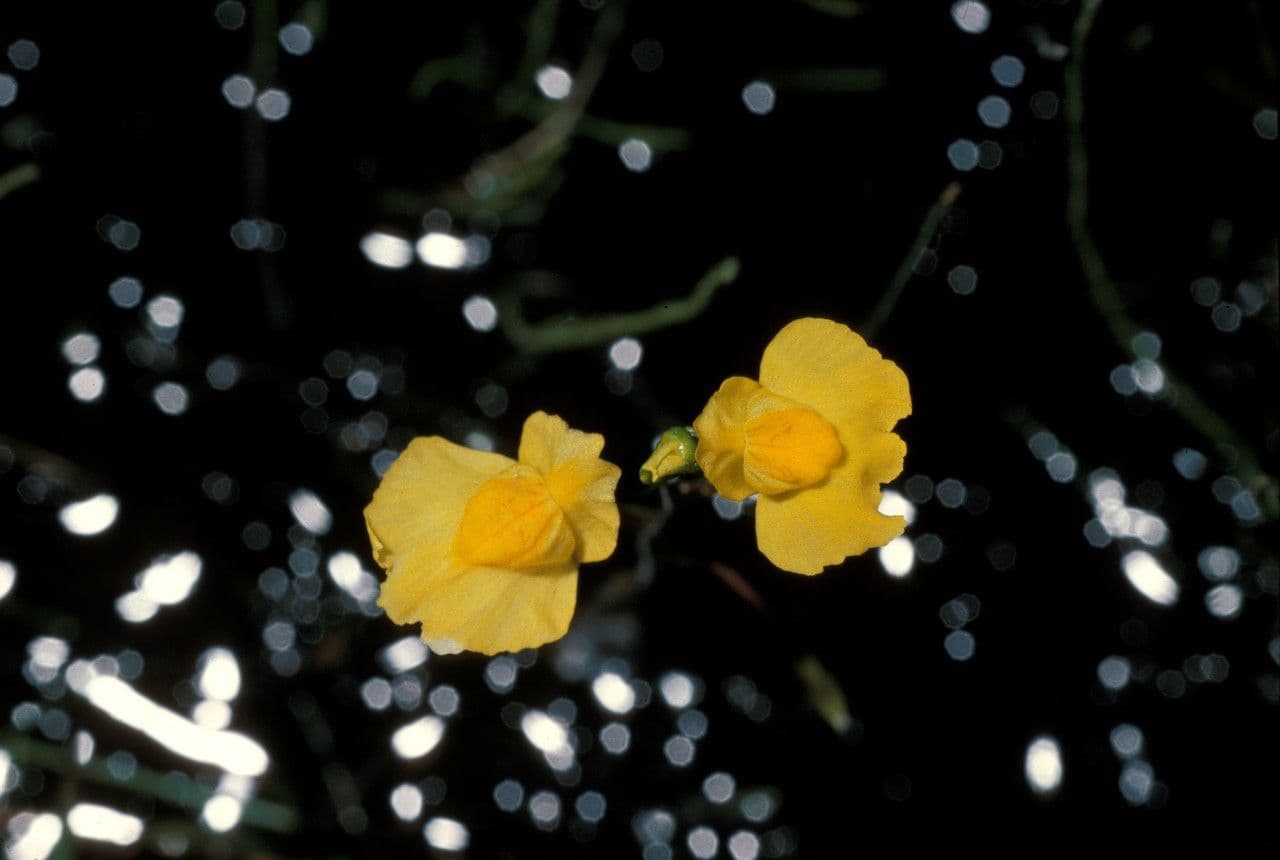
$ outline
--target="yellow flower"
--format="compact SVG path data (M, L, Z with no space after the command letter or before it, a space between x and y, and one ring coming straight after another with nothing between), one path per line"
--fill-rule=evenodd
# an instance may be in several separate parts
M759 548L778 568L812 575L851 556L884 545L904 531L903 517L880 515L881 485L901 473L906 445L890 430L912 411L908 383L902 371L846 326L826 319L802 318L785 326L767 347L762 358L759 381L731 376L712 397L693 425L698 435L697 462L719 494L737 501L758 493L756 531Z
M538 411L525 421L517 459L463 447L437 436L415 438L386 473L364 514L375 558L387 572L378 602L392 621L402 624L421 623L421 638L438 654L469 650L490 654L539 646L566 633L575 607L578 564L606 559L616 546L620 515L613 495L621 470L599 457L605 440L599 435L572 430L561 418Z

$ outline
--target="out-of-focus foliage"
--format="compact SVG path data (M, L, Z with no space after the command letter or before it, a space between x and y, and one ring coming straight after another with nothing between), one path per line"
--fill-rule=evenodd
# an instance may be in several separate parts
M892 2L634 3L600 0L385 5L223 1L158 7L6 3L0 13L0 542L0 839L9 858L106 855L225 856L841 856L880 842L958 844L973 834L1019 828L1157 843L1266 844L1277 796L1277 363L1275 11L1265 4ZM540 408L603 435L623 471L619 551L581 575L573 626L558 644L511 654L438 656L382 615L361 509L410 439L435 434L476 450L516 452L521 419ZM907 522L903 535L816 578L783 575L757 553L754 499L735 501L688 477L654 489L633 478L662 428L690 423L723 378L748 371L782 325L807 315L847 322L908 375L914 410L898 429L910 452L880 511Z

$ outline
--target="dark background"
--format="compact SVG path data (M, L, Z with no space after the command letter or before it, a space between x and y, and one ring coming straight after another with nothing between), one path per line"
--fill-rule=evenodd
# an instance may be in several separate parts
M0 198L0 556L17 568L17 586L0 605L4 709L29 700L153 769L216 779L65 693L42 692L23 678L29 640L56 634L81 658L133 648L146 658L138 689L181 712L198 655L214 643L237 651L245 681L231 726L262 741L274 763L256 793L297 813L285 833L246 824L223 836L147 793L52 767L3 795L0 819L88 799L130 810L157 825L128 852L156 853L164 826L183 832L197 856L407 856L426 851L421 822L439 814L467 825L472 856L640 856L633 817L659 807L675 816L674 856L699 824L727 837L745 827L763 838L762 856L844 856L887 839L960 848L1034 831L1070 841L1209 839L1242 846L1276 842L1278 668L1274 483L1245 468L1248 455L1277 472L1275 45L1261 4L1102 3L1082 60L1089 229L1130 321L1160 336L1168 385L1156 395L1116 393L1109 378L1135 357L1095 301L1068 218L1069 123L1063 109L1077 3L995 3L985 32L964 32L946 3L638 3L596 10L568 0L554 14L547 60L575 70L599 16L618 13L621 27L587 114L677 132L642 174L625 169L614 144L572 133L548 171L517 165L530 188L487 202L455 189L477 160L519 138L548 105L523 73L530 4L250 4L241 27L220 25L214 4L5 4L0 42L33 39L41 53L34 70L0 63L19 91L0 113L0 174L33 163L40 176ZM360 614L324 575L324 612L303 630L296 675L272 670L261 629L294 610L263 595L258 576L299 546L354 551L372 568L360 512L378 481L370 458L417 435L487 433L510 455L525 415L538 408L605 435L627 515L617 556L583 571L572 645L590 656L587 681L565 674L558 645L542 648L509 695L488 690L480 656L434 657L416 674L462 694L440 747L418 763L396 760L386 738L414 713L367 711L358 694L382 647L408 632ZM790 319L818 314L862 327L904 261L916 271L871 343L906 370L914 394L905 474L964 483L967 506L922 499L908 537L942 542L941 558L894 580L871 553L811 579L774 571L755 549L749 517L725 522L699 493L675 493L676 510L654 541L655 576L637 574L635 534L660 498L631 477L664 425L691 420L725 375L754 375L763 345ZM685 769L662 758L675 716L659 699L629 715L629 753L580 752L581 782L565 787L502 713L569 697L588 736L607 721L587 683L608 657L651 685L670 668L700 677L710 729ZM742 271L695 320L641 335L643 362L630 376L610 370L607 343L536 357L469 327L459 308L470 295L506 296L536 273L543 290L524 301L529 318L637 310L685 294L710 266L732 254ZM1089 545L1090 473L1113 468L1136 504L1166 520L1170 539L1150 550L1183 586L1176 606L1149 603L1121 573L1132 538ZM360 238L376 229L415 239L435 206L452 211L454 235L489 234L493 255L474 270L379 269L360 253ZM192 598L140 625L123 623L112 604L157 554L196 550L205 570ZM1197 555L1210 545L1238 549L1244 609L1230 621L1210 614ZM1157 785L1146 804L1127 802L1107 734L1120 722L1140 726ZM78 330L99 336L106 395L89 404L71 397L60 343ZM564 814L552 832L494 806L492 788L505 777L560 793ZM778 809L763 825L702 800L700 784L714 770L773 793ZM839 735L815 711L793 665L811 653L842 687L855 727ZM163 292L180 298L186 313L171 355L138 361L147 300ZM59 507L101 491L119 498L119 519L99 537L70 537L58 524ZM289 92L291 111L278 123L229 105L219 88L234 73ZM938 607L966 592L980 599L972 660L950 658ZM1065 777L1056 793L1035 795L1022 772L1028 743L1045 733L1060 743ZM384 368L380 393L359 402L325 366L335 349ZM287 499L299 486L314 490L334 514L333 530L314 540L292 525ZM1025 441L1046 428L1076 460L1075 480L1053 481ZM285 231L279 250L240 250L229 232L243 218L266 218ZM387 792L404 780L428 786L425 814L404 824L388 809ZM956 139L999 144L999 166L959 171L947 154ZM1244 443L1224 446L1186 419L1191 391ZM961 192L922 254L910 249L930 208L952 181ZM342 429L373 410L386 417L386 438L351 451ZM772 705L754 720L728 694L733 676L749 678ZM1205 653L1228 658L1224 682L1171 681ZM750 114L739 93L753 79L774 83L778 103L767 116ZM589 788L607 796L608 813L594 828L574 819L573 799ZM241 362L241 382L227 392L207 385L206 365L223 354ZM147 290L138 309L115 307L106 289L119 275L137 276ZM1134 679L1120 692L1101 686L1096 667L1111 654L1130 660ZM150 398L160 380L186 385L191 408L169 417ZM277 27L307 22L316 44L304 57L279 50ZM135 222L141 241L124 251L101 235L104 215ZM1013 106L1007 127L986 128L975 105L995 93ZM1004 54L1026 64L1019 86L997 85L990 64ZM69 738L12 720L0 748L22 734L54 748ZM1188 447L1208 456L1201 478L1179 476L1172 455ZM1258 516L1233 511L1223 475L1252 489ZM658 69L641 71L631 49L646 38L662 45ZM507 409L486 416L475 396L488 383L506 391ZM201 486L211 471L231 476L236 492L216 502ZM956 265L977 270L977 290L961 296L947 282ZM325 402L308 407L298 386L311 377L326 382ZM269 545L252 550L241 535L251 521L270 527ZM411 83L460 57L425 99ZM1248 310L1233 331L1214 323L1223 303ZM1216 278L1222 296L1203 306L1190 285ZM94 855L104 849L66 836L59 851ZM763 613L726 584L732 579L757 593Z

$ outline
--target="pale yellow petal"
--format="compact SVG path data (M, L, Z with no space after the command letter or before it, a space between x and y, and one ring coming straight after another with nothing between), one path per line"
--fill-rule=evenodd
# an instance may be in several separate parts
M517 460L521 463L535 468L543 474L548 475L561 465L573 460L599 457L603 449L604 440L602 435L573 430L561 417L537 411L528 416L523 425Z
M733 500L743 500L756 491L747 481L744 473L745 427L752 395L760 389L759 383L745 377L729 377L711 397L693 424L698 440L695 457L704 474L721 496Z
M886 544L904 531L905 521L902 517L881 515L878 511L881 498L880 484L893 478L901 472L906 445L896 435L883 433L864 437L861 446L851 447L846 442L846 457L824 483L778 496L760 496L757 503L756 520L757 542L762 553L781 569L804 574L819 574L824 567L841 563L846 558Z
M599 561L611 555L616 547L620 518L614 494L621 472L618 467L600 458L604 443L603 436L571 429L563 419L538 411L529 416L524 425L519 450L519 463L535 468L544 475L552 496L565 512L577 543L576 558L584 562Z
M536 647L560 638L568 631L576 603L577 565L568 563L536 569L517 570L446 562L431 569L435 557L421 557L422 568L416 567L417 558L408 564L427 586L416 603L401 617L392 616L385 591L380 603L398 623L421 623L421 638L428 643L449 643L449 650L467 650L490 654Z
M462 566L452 555L447 544L442 550L438 542L423 542L416 550L403 553L387 571L385 579L381 585L377 604L384 610L391 621L397 624L410 624L419 620L419 609L428 594L452 583Z
M785 326L766 348L761 361L760 383L772 391L812 408L833 424L851 428L861 433L889 431L912 411L907 378L899 367L883 357L847 326L826 319L802 318Z
M416 596L427 587L421 578L432 571L420 565L417 574L406 570L406 561L411 558L435 558L442 564L449 553L468 501L485 481L512 465L514 461L497 454L469 449L437 436L415 438L387 471L364 513L376 561L389 572L382 589L385 608L393 620L417 602Z
M611 556L616 547L620 524L620 513L614 495L622 471L616 466L601 459L563 468L552 475L548 481L558 499L572 496L573 500L565 510L571 527L577 540L576 558L582 562L601 561Z

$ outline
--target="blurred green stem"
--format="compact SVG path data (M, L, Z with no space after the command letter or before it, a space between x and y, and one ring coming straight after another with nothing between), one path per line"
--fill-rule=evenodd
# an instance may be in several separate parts
M74 640L78 637L80 629L80 620L72 614L60 612L40 604L28 602L17 596L9 595L0 604L0 625L7 630L27 629L33 634L55 635L68 640Z
M928 246L961 192L960 183L953 181L944 188L938 199L928 212L914 241L896 271L877 304L861 328L862 335L870 340L888 319L911 278L922 254Z
M307 27L311 32L313 40L317 42L322 39L327 28L329 11L327 0L307 0L299 8L293 19Z
M883 88L887 80L886 72L877 68L812 68L782 71L764 75L765 80L779 88L794 91L825 93L856 93L877 91Z
M1084 0L1073 29L1071 51L1065 71L1063 111L1069 139L1066 216L1070 236L1076 249L1087 284L1089 296L1121 350L1132 360L1138 359L1132 340L1142 329L1128 316L1120 288L1112 278L1088 226L1089 167L1084 124L1084 86L1083 65L1087 43L1101 0ZM1190 425L1213 443L1218 453L1257 499L1264 521L1280 517L1280 488L1273 477L1263 471L1257 457L1231 425L1208 405L1190 385L1164 365L1165 392L1172 407Z
M112 775L104 760L92 758L82 765L77 763L70 749L13 732L0 733L0 748L7 750L16 763L40 768L101 785L112 786L149 796L172 806L198 812L217 791L214 787L200 784L184 774L173 772L166 774L140 766L126 779L119 779ZM292 809L277 803L255 798L244 802L242 820L246 824L279 833L294 832L299 818Z
M603 75L608 54L622 27L621 3L611 3L602 10L587 45L583 59L574 75L571 92L558 106L533 128L507 146L483 158L465 177L462 184L467 189L489 186L506 179L528 165L539 161L549 154L561 152L584 113L587 102Z
M1270 35L1273 30L1268 24L1262 5L1255 0L1248 5L1250 16L1253 20L1257 42L1259 58L1266 76L1274 82L1277 77L1277 67L1274 49Z
M269 157L266 138L266 121L258 110L245 110L242 137L246 204L250 215L265 218L268 198ZM252 5L249 75L260 91L275 83L278 64L277 44L279 28L276 0L259 0ZM262 293L265 313L273 329L279 331L288 328L288 315L285 297L278 280L273 255L258 250L253 256L259 287Z
M11 451L15 462L21 464L24 469L54 484L78 494L88 494L100 491L107 484L86 468L68 458L31 443L23 439L0 432L0 444Z
M649 585L656 576L657 562L654 544L674 512L674 505L669 488L663 485L658 487L660 507L642 527L636 530L635 549L636 554L635 583L638 587Z
M845 735L851 732L855 724L842 688L838 680L814 653L803 655L795 664L793 669L803 685L810 704L826 723L839 735Z
M482 88L489 83L489 71L483 44L479 37L472 34L463 50L455 55L431 59L424 63L414 75L409 84L409 96L411 100L424 101L429 98L439 84L450 81L466 85L474 89Z
M504 334L517 349L527 353L543 353L579 349L611 341L620 337L645 333L688 321L703 311L720 288L736 280L740 267L737 257L726 257L710 269L696 284L690 294L683 298L663 301L645 310L578 319L572 318L557 318L534 324L524 318L520 305L519 290L510 290L498 297L499 319Z
M852 18L861 15L865 11L864 4L855 0L799 0L803 4L821 13L840 18Z
M630 138L641 138L656 152L685 149L689 144L690 134L685 129L625 122L583 113L579 118L574 132L579 136L609 145L617 145ZM555 109L544 102L529 101L516 109L516 113L534 121L542 121Z
M537 0L526 21L525 30L526 38L525 49L512 84L518 88L527 88L534 78L537 71L545 62L555 35L556 23L560 8L560 0Z
M479 207L501 212L516 223L538 217L561 181L560 163L575 135L613 146L632 138L642 140L657 152L685 149L689 144L689 134L683 129L625 122L588 115L585 107L603 75L608 55L622 30L623 3L610 3L600 13L573 78L569 96L562 101L551 103L534 93L533 82L537 69L545 63L553 41L560 0L538 0L526 21L526 47L514 77L498 90L493 101L499 114L524 118L535 125L510 144L479 159L465 175L429 195L394 188L382 195L382 205L400 214L413 215L434 205L465 213ZM411 98L423 99L442 80L456 80L478 89L486 84L487 66L480 48L474 44L460 54L428 62L418 71L410 88Z
M41 172L39 166L33 163L25 163L0 174L0 199L21 188L38 180Z

